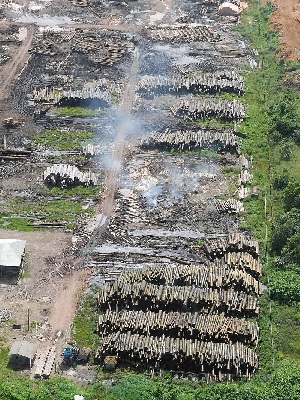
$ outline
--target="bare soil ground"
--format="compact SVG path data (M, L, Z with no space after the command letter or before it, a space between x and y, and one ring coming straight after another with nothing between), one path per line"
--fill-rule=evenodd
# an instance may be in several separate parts
M71 272L67 273L56 271L47 263L47 259L54 257L62 253L65 247L70 243L71 235L60 231L19 232L0 229L0 235L1 239L12 238L26 240L26 257L24 274L24 278L19 281L17 285L1 285L0 298L1 308L9 308L12 312L12 318L15 323L22 325L21 335L26 335L27 325L27 318L28 308L30 311L30 322L42 323L47 322L49 316L54 330L65 330L71 320L70 310L73 310L76 306L76 296L73 292L77 290L77 285L68 285L69 278L74 283L77 277L76 272L72 277ZM59 311L56 302L62 304L62 296L64 305ZM79 273L78 282L82 285L81 273Z
M271 22L275 25L279 27L280 31L280 36L281 54L288 60L299 60L300 58L300 4L299 0L273 0L272 3L276 4L277 10L272 14Z

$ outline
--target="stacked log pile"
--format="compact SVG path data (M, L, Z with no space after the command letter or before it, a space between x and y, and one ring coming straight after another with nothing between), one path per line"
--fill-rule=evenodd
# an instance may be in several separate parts
M251 191L250 192L250 188L241 186L238 189L238 196L240 200L242 200L249 196Z
M57 90L53 87L47 87L40 89L34 89L32 99L36 102L44 102L59 105L62 99L99 99L103 100L104 105L112 105L112 93L118 96L122 93L122 89L121 85L113 83L104 78L100 80L91 82L87 82L83 85L82 89L74 90Z
M61 188L64 188L79 185L89 186L92 185L97 185L98 179L97 175L90 171L85 172L81 172L77 167L71 165L61 164L54 164L46 169L43 174L43 178L45 183L53 186L57 186Z
M258 359L256 353L251 349L240 343L236 344L232 344L208 342L203 342L198 340L182 339L163 336L159 338L151 336L145 336L133 334L129 330L126 334L120 333L115 333L106 337L103 342L97 356L109 355L115 352L118 352L118 360L125 364L132 364L134 359L134 365L158 368L163 364L167 370L187 370L191 372L209 374L216 378L224 375L231 374L237 376L250 376L258 366Z
M144 281L150 284L156 285L197 286L204 288L234 288L238 290L242 290L248 293L254 292L258 294L260 290L259 282L247 273L233 267L234 263L229 261L227 266L216 265L212 265L208 267L204 265L176 265L173 267L166 267L165 265L157 266L151 266L133 270L125 271L120 275L119 282L126 284L133 285L136 281L140 282Z
M118 312L107 310L105 314L99 315L98 326L98 332L100 336L106 336L112 333L120 332L123 333L130 331L134 334L156 336L160 337L164 335L175 338L196 339L202 341L208 341L216 339L226 343L235 343L239 341L246 345L254 346L257 344L259 331L256 323L242 319L230 317L226 317L222 314L218 314L208 315L195 312L195 313L166 312L160 310L159 312L145 311L128 311Z
M244 292L238 292L232 289L225 290L187 286L172 286L156 285L150 284L145 281L135 283L131 285L126 284L120 281L116 281L102 288L98 294L98 303L101 311L105 311L108 309L119 309L123 308L130 309L141 309L154 310L164 309L170 311L180 310L181 311L198 311L200 310L208 312L212 310L219 312L223 312L227 315L254 316L258 314L258 305L257 298Z
M242 202L232 198L230 198L226 200L218 200L220 199L215 200L215 204L218 211L218 212L223 213L232 213L239 214L242 212L244 212L244 207Z
M153 26L147 27L147 33L153 40L160 41L165 41L173 43L176 42L216 42L221 40L220 34L214 30L207 26L194 23L191 24L167 25L157 27Z
M171 107L171 112L176 116L180 116L194 120L201 119L209 119L213 117L223 120L241 120L245 115L245 109L243 104L236 100L231 101L227 100L216 100L212 98L201 98L197 99L193 99L189 100L184 99L180 101L175 105Z
M205 245L205 249L208 256L211 259L219 258L226 255L228 253L248 253L254 258L258 259L259 253L259 249L258 242L252 239L248 236L238 232L236 233L232 233L225 237L214 239L206 240Z
M82 151L85 156L90 157L96 156L100 154L101 154L102 150L103 150L103 146L97 145L88 144L85 146L83 146Z
M227 237L207 240L205 244L206 253L211 260L207 265L151 264L142 268L137 266L133 269L123 271L116 280L104 283L98 294L98 308L100 312L98 324L98 332L102 339L96 357L101 362L107 356L116 356L119 363L136 367L191 372L212 380L245 376L250 377L257 367L257 357L253 348L257 345L259 329L256 323L245 319L258 315L258 301L257 297L260 292L258 257L258 243L241 234L232 234ZM223 252L220 256L220 248Z
M221 70L211 73L206 73L201 75L169 77L167 76L146 76L141 79L138 84L137 89L140 94L149 95L155 93L170 93L174 94L181 92L191 93L195 94L200 93L211 93L211 94L223 92L231 92L239 94L239 95L243 93L243 78L232 71Z
M239 186L247 184L252 182L253 177L252 173L251 175L247 169L242 169L240 173L238 181L239 185Z
M160 148L169 150L173 148L181 151L184 150L189 150L197 148L206 148L210 146L216 147L220 150L233 151L238 152L239 148L236 137L233 131L229 130L205 129L202 129L195 131L188 130L184 131L173 131L167 130L163 132L156 132L150 133L148 138L143 140L140 145L144 148Z
M34 375L35 377L48 378L49 378L50 375L54 368L55 360L56 355L54 346L50 347L48 347L44 349L44 350L37 353L34 363L33 367Z

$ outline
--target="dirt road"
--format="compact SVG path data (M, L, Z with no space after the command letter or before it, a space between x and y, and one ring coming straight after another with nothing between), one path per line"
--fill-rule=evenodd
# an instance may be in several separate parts
M28 51L30 48L34 35L36 28L32 26L28 26L27 31L27 36L22 42L18 50L9 62L6 63L2 69L1 73L0 96L0 100L4 100L9 96L11 87L13 83L17 78L22 69L29 58L30 55Z

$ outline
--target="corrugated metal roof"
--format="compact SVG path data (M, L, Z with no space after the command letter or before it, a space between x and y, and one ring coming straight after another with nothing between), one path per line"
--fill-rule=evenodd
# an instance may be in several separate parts
M25 341L15 341L12 345L11 349L10 350L9 355L19 355L28 358L33 359L35 354L36 354L37 346L36 344Z
M19 266L21 263L21 258L24 252L26 242L25 240L11 239L0 239L0 265L3 266Z

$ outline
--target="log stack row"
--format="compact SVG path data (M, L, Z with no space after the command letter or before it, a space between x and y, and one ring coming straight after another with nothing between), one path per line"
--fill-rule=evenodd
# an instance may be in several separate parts
M168 77L169 76L147 76L142 78L137 85L137 89L140 94L146 95L162 93L168 93L175 94L180 92L197 94L198 93L211 93L211 94L223 92L231 92L239 94L242 94L244 89L243 84L243 78L232 71L221 70L211 73L205 73L200 75Z
M215 118L226 121L241 120L245 115L245 110L244 105L235 99L231 101L227 100L216 100L212 98L201 98L197 99L193 99L189 100L185 99L179 101L178 103L171 107L171 111L175 116L179 116L193 120L202 119L206 119Z
M250 275L238 268L235 268L235 263L228 258L228 265L175 265L172 267L167 267L164 265L146 267L132 270L124 271L118 281L130 286L138 282L144 281L150 284L156 285L173 286L193 286L205 288L234 288L237 290L242 290L248 293L254 292L260 294L260 287L259 282Z
M196 131L189 130L183 131L173 131L167 130L163 132L156 132L150 133L148 138L142 140L141 145L144 148L159 148L168 150L175 149L180 151L211 147L217 148L218 151L230 151L239 152L239 148L236 136L233 131L229 130L205 129L201 129Z
M254 258L258 259L259 253L259 249L258 242L250 237L239 232L235 233L232 233L225 237L214 239L210 239L205 241L205 249L208 256L211 259L219 258L226 255L228 253L247 253Z
M76 167L71 165L61 164L54 164L46 169L43 174L43 178L45 183L49 185L56 186L64 188L80 185L88 186L93 185L97 185L98 181L98 178L96 174L90 171L82 172Z
M232 214L230 213L239 214L242 212L244 212L244 207L242 202L233 198L230 198L226 200L221 200L219 199L215 200L215 204L218 211L218 212L223 213L227 213Z
M240 343L233 344L209 342L180 338L174 338L163 335L162 337L137 335L129 331L126 333L117 332L105 337L102 344L98 350L96 357L101 358L105 355L109 355L114 353L118 353L118 361L123 364L139 366L150 368L160 369L163 365L164 369L180 371L188 371L200 374L210 375L214 379L221 379L225 376L232 375L236 377L245 376L250 377L258 366L258 359L256 353L251 349Z
M253 346L257 345L259 331L256 323L242 319L231 317L225 317L224 314L215 314L211 315L203 314L197 312L193 313L188 312L184 313L178 312L166 312L159 309L159 312L145 311L130 311L117 312L108 310L103 314L99 314L98 325L98 332L101 337L118 332L125 333L130 331L134 334L156 336L160 337L164 335L175 338L197 339L201 341L212 341L217 339L226 343L231 343L241 342L246 345Z
M256 296L250 295L244 292L238 292L233 289L226 290L189 286L172 286L156 285L150 284L145 281L139 282L129 285L120 281L116 281L107 285L100 290L98 294L98 303L101 311L112 309L120 310L124 308L127 309L141 310L143 309L155 311L162 309L170 311L200 311L211 312L212 310L219 313L223 312L227 315L232 316L254 316L258 315L259 308Z

